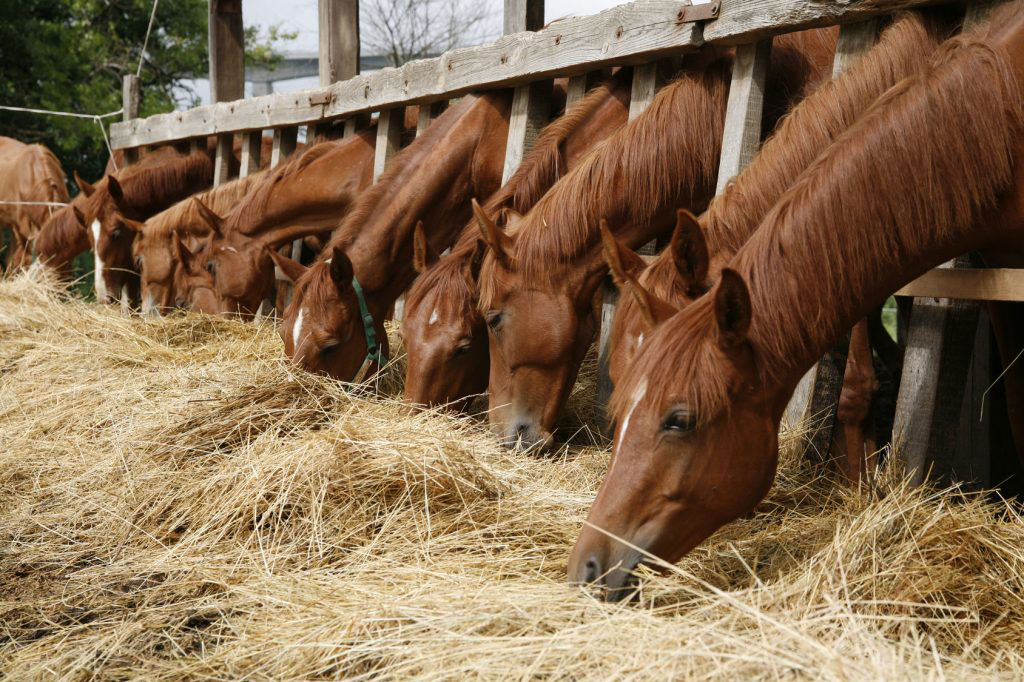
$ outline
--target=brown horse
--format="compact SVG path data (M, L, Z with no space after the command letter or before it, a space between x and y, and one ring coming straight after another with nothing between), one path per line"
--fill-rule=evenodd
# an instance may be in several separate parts
M305 368L348 381L379 367L388 350L383 321L397 298L414 279L413 233L420 221L431 250L440 251L447 247L470 216L469 203L471 196L489 196L500 187L512 96L508 90L465 97L435 120L427 130L391 161L379 181L361 197L352 212L345 217L325 248L320 261L306 269L296 264L281 266L297 280L294 298L286 310L281 330L287 355Z
M402 332L407 361L404 396L412 404L465 407L469 397L486 391L489 369L486 326L477 307L478 289L476 280L481 256L479 235L474 223L467 225L449 255L438 259L420 232L416 232L416 269L420 274L406 294ZM586 152L625 123L628 114L632 69L623 69L592 90L572 108L542 131L533 149L510 179L488 202L484 210L487 214L504 216L501 209L508 208L520 213L527 212L563 174L577 165Z
M210 234L209 227L193 198L188 198L148 219L136 233L132 248L135 264L140 274L142 313L159 313L185 305L187 292L182 288L183 269L175 243L176 238L182 240L190 252L196 251ZM211 190L198 194L194 198L217 213L227 213L262 181L265 172L261 171L221 185ZM126 223L134 229L136 223Z
M8 272L28 266L31 261L30 245L44 224L61 207L47 204L60 204L69 202L65 175L56 157L45 146L37 144L28 145L7 137L0 137L0 229L7 228L11 231L10 249L6 266Z
M598 147L574 170L561 179L525 217L514 238L487 227L484 231L489 249L481 270L481 309L489 327L491 368L489 395L491 425L508 445L546 446L600 320L596 298L607 269L600 246L598 220L605 217L629 247L635 248L671 228L678 204L702 211L713 194L731 69L731 54L708 47L684 61L683 75L660 91L646 111ZM780 98L766 108L777 115L807 83L829 72L836 37L833 31L813 31L781 37L773 51L767 94Z
M622 297L617 308L609 345L609 374L615 385L621 381L645 336L649 337L654 326L703 294L738 248L747 241L779 196L833 139L848 128L865 109L895 83L925 67L928 58L953 27L937 19L927 19L919 13L904 13L886 28L875 46L836 80L826 81L800 102L784 120L751 164L714 200L698 226L692 219L681 217L669 246L627 288L632 295ZM850 429L854 423L860 429L870 407L871 390L861 390L874 382L865 322L860 324L848 365L849 382L840 401L844 441L850 441L846 471L852 476L858 470L865 449L855 443L869 438ZM611 268L618 284L625 285L630 275Z
M274 269L268 251L306 235L327 233L337 225L339 215L345 215L372 181L374 146L376 126L371 126L353 137L316 144L299 156L276 168L225 216L200 201L194 201L213 235L196 257L187 250L182 251L187 289L180 292L192 310L212 314L254 316L272 292L274 285Z
M923 73L899 82L818 157L771 210L757 231L724 268L716 288L653 331L612 401L619 422L612 464L570 558L569 578L606 587L609 599L627 596L636 564L653 556L672 563L725 524L751 511L771 487L778 459L777 432L785 406L802 375L841 336L896 289L936 265L968 250L985 249L994 264L1024 261L1024 146L1021 141L1024 130L1024 3L1016 2L975 33L947 41Z

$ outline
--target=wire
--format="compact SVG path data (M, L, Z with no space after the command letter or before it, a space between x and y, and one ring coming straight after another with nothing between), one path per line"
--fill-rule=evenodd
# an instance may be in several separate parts
M148 48L148 42L154 22L157 8L159 0L154 0L147 30L141 52L137 69L136 77L140 77L147 46Z

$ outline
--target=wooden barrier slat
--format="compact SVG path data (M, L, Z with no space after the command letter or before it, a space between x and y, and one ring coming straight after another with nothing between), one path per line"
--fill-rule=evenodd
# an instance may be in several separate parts
M270 165L272 168L276 167L295 151L297 143L297 129L293 127L288 128L279 128L274 130L273 135L272 152Z
M937 268L928 272L899 290L895 295L904 296L991 301L1024 302L1024 269L963 269Z
M417 137L425 131L429 127L433 120L439 116L448 106L448 101L441 101L420 105L418 116L416 133Z
M240 165L240 177L244 178L251 174L256 172L261 162L262 140L262 131L256 131L247 133L243 136Z
M566 93L566 100L565 109L567 111L584 97L587 91L588 79L587 75L573 76L569 80Z
M770 58L771 42L769 38L753 44L738 46L736 50L727 108L716 192L721 193L729 181L741 172L757 152L760 146L764 92Z
M384 171L387 163L400 148L401 135L403 124L404 108L383 111L379 114L375 149L373 176L373 181L376 182Z
M515 88L510 116L503 170L502 185L509 180L533 146L542 129L549 122L552 82L548 80L539 80ZM504 34L533 35L542 28L544 16L544 0L504 0ZM508 59L507 55L502 57L503 61Z
M226 182L230 179L230 170L233 153L233 134L223 134L217 136L217 142L215 154L213 185L217 186Z

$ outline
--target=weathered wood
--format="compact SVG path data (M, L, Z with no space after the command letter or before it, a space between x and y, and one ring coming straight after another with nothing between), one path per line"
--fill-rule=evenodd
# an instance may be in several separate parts
M503 184L509 180L522 161L532 148L543 127L549 122L552 85L551 80L545 80L516 88L514 92L507 139L502 182Z
M132 119L138 118L140 103L140 86L139 79L136 75L130 74L123 77L122 101L123 103L123 120L128 121ZM131 164L138 160L139 153L137 149L126 149L124 154L126 163Z
M567 111L582 99L586 94L588 87L588 75L570 77L566 91L566 99L565 110Z
M897 291L896 296L906 296L994 301L1024 301L1024 269L968 269L935 268Z
M402 108L383 111L379 114L375 151L373 175L373 181L376 182L384 171L387 163L398 151L400 147L401 135L404 119L404 112Z
M242 13L242 0L209 0L209 45L210 87L211 99L215 102L225 102L239 100L244 96L244 31ZM212 134L216 132L230 132L211 130L197 134Z
M256 172L261 162L262 142L262 131L253 131L255 132L246 133L243 137L241 152L240 177L246 177L251 174Z
M629 120L634 119L650 106L658 90L658 64L656 63L637 65L634 69L631 85L631 94L629 112ZM652 240L646 244L642 245L637 251L642 255L651 255L656 254L657 240Z
M813 430L806 441L805 454L814 453L824 456L830 446L835 425L835 411L845 371L845 353L834 348L830 353L812 368L799 382L787 407L783 421L790 427L812 426ZM841 28L833 64L833 77L837 77L873 46L877 38L880 20L870 19L865 21L847 25ZM723 187L721 173L718 186ZM836 364L842 358L843 365Z
M503 34L508 35L526 31L536 31L542 28L544 24L544 0L504 0Z
M217 135L217 142L215 154L213 185L217 186L226 182L230 179L231 162L233 154L233 135L229 134Z
M320 86L325 86L354 77L359 73L360 46L359 33L359 13L358 0L318 0L319 52L318 50Z
M741 172L754 156L760 146L763 103L772 40L768 38L755 43L740 46L736 49L726 114L716 192L721 193L729 181Z
M417 137L429 128L431 122L445 110L448 105L448 101L441 101L428 104L422 104L419 108L416 133Z
M297 143L297 128L292 127L288 128L281 128L275 129L273 133L272 151L270 167L276 167L295 151Z
M189 149L191 154L194 154L204 150L207 148L207 142L205 138L192 138L189 143Z
M353 114L455 97L479 89L509 87L561 75L579 75L606 66L641 63L701 46L700 26L695 23L678 24L675 18L683 3L673 0L645 0L612 8L595 15L559 22L543 30L506 36L486 45L451 50L438 58L410 62L397 69L390 68L314 90L292 93L279 93L155 116L115 126L114 138L117 149L178 138L313 123L332 118L347 118Z

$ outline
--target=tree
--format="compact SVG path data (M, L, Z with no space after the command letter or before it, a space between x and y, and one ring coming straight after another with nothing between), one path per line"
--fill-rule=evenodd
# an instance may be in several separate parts
M136 71L152 8L152 0L0 0L0 104L97 115L121 109L122 76ZM141 69L141 116L173 110L183 96L190 105L198 102L185 80L208 72L207 35L207 0L177 0L159 4ZM99 178L109 155L99 126L91 120L0 111L0 133L27 142L41 142L54 150L69 175L73 168L87 178ZM274 44L289 37L273 28L265 36L258 26L246 29L247 59L261 64L275 61Z
M361 41L365 52L387 56L394 67L411 60L439 54L454 47L483 42L493 31L491 25L494 13L483 0L364 0L360 4Z

